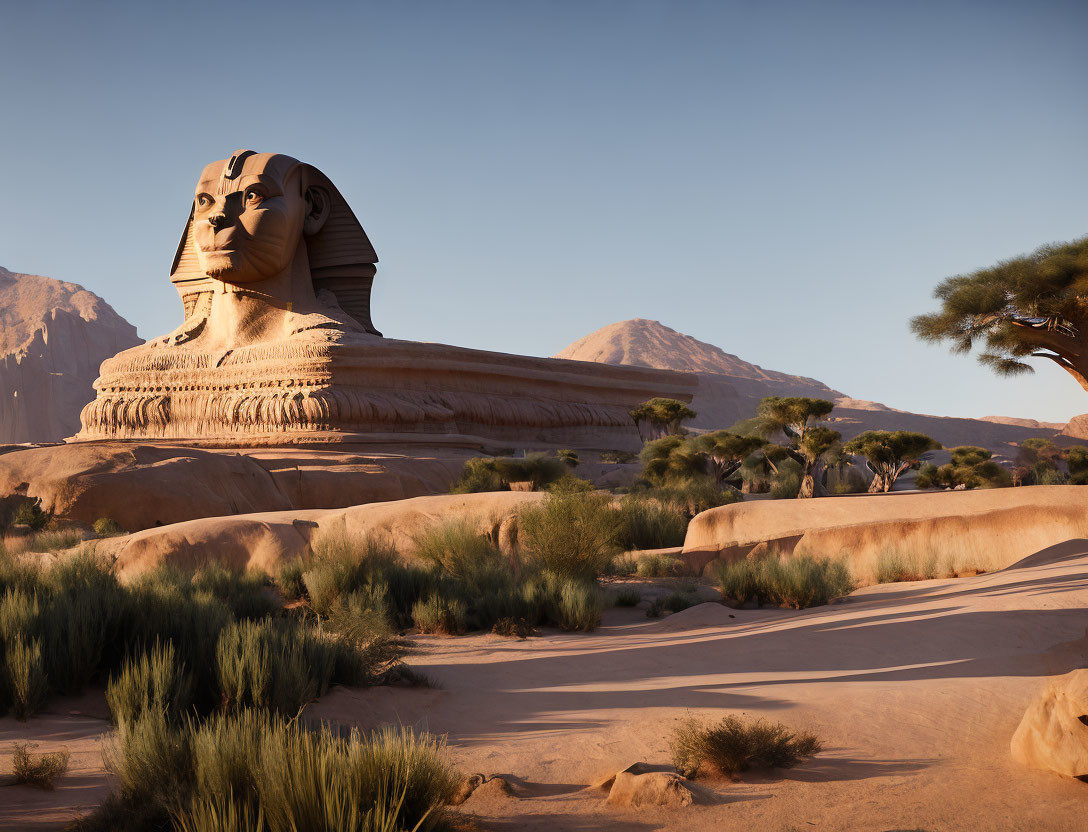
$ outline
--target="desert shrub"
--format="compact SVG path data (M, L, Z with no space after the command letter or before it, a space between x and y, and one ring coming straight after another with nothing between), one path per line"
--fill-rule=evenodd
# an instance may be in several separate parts
M37 755L32 755L29 750L30 746L26 743L17 743L13 746L12 765L15 783L49 790L53 789L53 781L67 771L70 757L69 752L65 750Z
M5 674L13 712L17 720L24 721L39 710L46 700L49 690L49 684L45 673L40 640L17 637L11 640L5 640Z
M121 801L135 807L146 825L138 828L174 828L180 830L278 830L297 832L322 832L333 829L381 832L435 829L445 824L443 808L455 791L460 778L447 761L444 744L428 735L390 727L366 736L353 731L345 736L324 728L314 731L267 713L246 710L238 715L217 715L201 726L191 722L177 728L154 716L123 724L106 759L121 784ZM98 814L120 815L116 801Z
M691 518L703 511L741 501L744 496L729 487L724 488L711 476L696 476L691 478L670 480L667 484L655 488L648 492L650 496Z
M641 559L635 553L627 552L613 560L608 571L610 575L623 576L631 576L637 574L638 565Z
M536 634L536 631L531 622L523 618L506 617L498 620L493 627L491 633L504 637L524 639Z
M129 533L114 520L108 517L102 517L95 521L93 525L94 532L100 537L106 538L121 536Z
M843 468L832 468L828 470L828 490L831 494L840 495L863 493L867 492L870 484L859 470L851 465Z
M347 681L355 683L362 670L347 663L337 663L341 646L317 632L286 619L267 619L258 621L239 621L228 626L220 634L216 648L217 675L223 706L227 709L258 708L293 717L309 702L325 693L334 679L338 667L351 677Z
M701 603L697 596L687 593L677 591L671 593L662 600L662 605L663 609L673 613L684 610Z
M925 463L920 467L915 479L915 485L919 488L973 489L1007 487L1012 485L1012 476L1009 471L991 459L992 453L984 448L972 446L958 446L950 449L951 462L938 467L930 463Z
M910 581L930 580L937 577L941 572L936 553L931 553L923 559L908 556L900 552L892 551L884 551L878 554L874 568L874 576L876 584Z
M580 463L580 459L578 453L571 449L558 449L556 453L557 458L564 464L571 468L577 467Z
M417 557L457 579L470 580L476 575L492 571L502 566L502 555L491 541L477 531L472 521L466 518L458 518L434 525L423 531L415 540L415 552Z
M5 593L10 590L17 590L29 593L33 592L38 588L41 574L41 566L36 562L24 559L8 551L0 540L0 594Z
M25 525L36 531L41 531L53 518L52 512L43 511L40 497L21 502L12 516L12 523Z
M653 599L645 614L649 618L661 618L665 611L664 604L664 599L660 597Z
M743 558L738 560L718 564L717 570L717 580L719 588L724 596L741 604L755 600L760 596L763 585L761 580L759 560Z
M734 715L728 715L716 724L708 724L694 717L685 718L675 730L671 744L674 764L679 772L686 777L695 777L700 770L715 769L729 777L752 768L789 768L798 764L804 758L822 751L821 741L812 733L791 731L783 725L769 723L764 720L744 720Z
M289 601L296 601L305 598L306 589L303 578L306 567L301 560L295 560L282 564L277 576L276 584L282 596Z
M718 583L723 595L740 603L756 600L761 604L771 604L799 609L826 604L832 599L847 594L853 590L854 582L845 563L840 560L799 555L791 557L769 557L736 561L720 565L718 569Z
M600 458L601 462L609 464L631 464L637 462L638 458L637 454L631 452L618 450L608 450L600 452Z
M620 549L618 542L620 522L608 495L588 494L548 494L541 504L522 509L519 515L519 540L530 562L545 570L569 577L590 580L605 572Z
M637 563L636 574L640 577L665 577L676 574L680 561L676 558L658 554L640 556Z
M565 630L591 631L599 625L604 604L602 594L596 584L580 580L565 578L560 587L554 618L557 624Z
M82 537L78 532L70 530L60 530L58 531L39 531L30 538L26 546L27 551L37 553L57 552L69 549L79 545L82 541Z
M260 571L245 572L228 568L219 564L210 564L202 567L193 574L191 581L192 589L197 593L205 592L226 604L237 618L259 618L272 615L279 611L280 605L275 597L269 591L270 580L266 574Z
M615 605L619 607L633 607L640 603L642 596L640 592L634 588L626 587L621 589L615 594L614 599Z
M503 459L498 461L500 473L506 482L529 482L533 491L539 490L565 477L571 476L568 467L558 458L541 452L527 454L519 459Z
M591 481L577 477L568 471L563 476L548 484L545 488L546 492L559 494L582 493L590 493L597 489Z
M416 602L412 609L412 620L421 633L451 635L464 633L466 613L463 602L458 598L446 598L435 592L429 598Z
M801 466L795 461L791 459L785 459L778 463L778 472L772 476L770 483L770 494L773 499L791 499L796 498L800 490L802 478Z
M450 492L454 494L472 493L509 490L509 484L503 478L496 459L487 457L479 457L466 460L458 477L451 486Z
M621 501L619 509L620 527L617 543L625 550L656 549L683 545L689 519L687 512L675 503L643 498L639 495L628 495Z
M192 679L184 667L176 663L173 645L169 643L163 645L156 645L149 651L124 661L119 672L110 679L106 689L106 699L115 723L138 719L147 712L160 713L173 720L179 720L191 702L192 692Z

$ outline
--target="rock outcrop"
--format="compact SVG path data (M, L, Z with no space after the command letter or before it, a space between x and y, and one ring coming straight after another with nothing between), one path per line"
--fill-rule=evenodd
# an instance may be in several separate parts
M104 300L78 285L41 276L14 273L0 267L0 443L53 442L75 434L80 429L79 412L94 396L93 384L102 361L122 350L141 344L135 328L114 311Z
M694 428L721 429L754 415L760 399L767 396L810 396L836 401L831 425L848 439L866 430L910 430L923 432L937 439L946 447L967 444L983 446L998 454L1014 455L1013 444L1030 437L1056 437L1062 425L1032 420L989 416L984 419L938 417L897 410L876 402L849 397L817 380L763 368L653 320L635 319L608 325L572 343L554 357L697 373L700 383L690 407L698 414L691 424Z
M1088 490L1080 486L1034 486L970 491L865 495L789 501L749 501L711 509L696 516L689 525L681 558L690 572L713 574L715 560L730 561L764 554L825 556L843 553L861 584L875 583L881 559L894 560L908 574L922 578L1003 569L1037 551L1076 538L1088 537Z
M1088 669L1077 669L1053 681L1047 690L1029 706L1011 741L1011 751L1014 759L1028 767L1052 771L1066 776L1083 778L1088 777Z

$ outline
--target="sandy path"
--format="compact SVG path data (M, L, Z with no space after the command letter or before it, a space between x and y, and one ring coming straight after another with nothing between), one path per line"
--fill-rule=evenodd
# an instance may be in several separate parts
M520 642L485 635L456 639L421 638L414 664L442 684L441 690L337 690L311 708L310 716L368 727L387 721L417 724L448 736L455 757L464 770L508 775L521 786L522 799L471 800L467 805L493 830L813 829L1068 830L1081 828L1088 808L1088 784L1018 767L1009 757L1008 742L1027 704L1049 676L1088 664L1088 540L1056 546L1007 571L969 578L866 588L840 604L808 611L737 610L707 604L654 623L632 610L612 610L601 630L589 635L554 633ZM668 735L677 718L689 711L710 716L738 710L815 730L827 742L824 754L782 776L746 777L744 783L710 782L714 803L685 810L615 811L583 787L636 760L668 763Z

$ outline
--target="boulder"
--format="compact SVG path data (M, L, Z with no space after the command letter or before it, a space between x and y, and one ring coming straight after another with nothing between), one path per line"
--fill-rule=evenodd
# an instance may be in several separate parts
M643 773L635 773L631 771L621 771L616 776L607 796L607 803L614 806L632 807L647 806L686 807L694 803L694 794L683 778L674 773L659 771Z
M397 500L446 491L470 453L453 450L441 457L431 455L418 457L343 447L320 450L301 448L205 448L168 444L103 441L20 449L0 455L0 494L20 494L42 500L43 509L89 524L108 516L130 532L206 517L313 508L340 508L378 501Z
M784 555L846 556L860 583L873 583L880 558L888 554L902 556L910 566L922 566L925 560L940 553L942 569L950 563L959 571L997 571L1039 550L1070 539L1088 536L1088 488L1077 486L1032 486L1028 487L947 492L913 492L792 500L753 500L712 509L696 516L689 525L682 556L687 572L712 575L715 562L735 560L764 552Z
M1088 669L1079 669L1058 678L1028 707L1011 741L1012 756L1017 762L1032 768L1047 770L1071 777L1088 777Z

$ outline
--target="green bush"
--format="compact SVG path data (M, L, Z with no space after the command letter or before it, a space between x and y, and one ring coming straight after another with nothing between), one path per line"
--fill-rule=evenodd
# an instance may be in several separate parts
M826 604L834 598L848 594L854 589L854 583L844 561L801 555L789 557L766 557L758 559L745 559L720 565L718 569L718 584L724 596L740 603L756 600L761 604L769 604L800 609Z
M115 723L136 720L148 712L160 713L172 720L179 720L190 704L192 697L192 679L185 669L176 662L173 645L169 643L163 645L156 645L150 651L124 661L119 673L111 678L106 688L106 699Z
M639 495L628 495L622 500L618 510L620 515L620 528L617 542L623 550L658 549L683 545L689 520L687 512L675 503L643 498Z
M619 607L635 607L642 599L642 595L636 588L627 587L619 589L614 597L615 605Z
M243 572L231 569L219 564L211 564L202 567L193 574L191 584L195 593L207 593L227 605L237 618L261 618L275 614L281 606L269 589L271 581L265 573L258 571Z
M602 463L611 464L631 464L638 462L638 455L632 452L617 450L607 450L600 453L600 459Z
M17 743L13 745L12 766L15 783L48 790L53 790L53 780L67 771L70 757L68 750L36 755L31 755L28 743Z
M477 531L472 521L466 518L450 520L431 526L415 539L415 553L418 558L456 579L470 580L474 577L503 567L503 557L493 543Z
M110 517L102 517L95 521L93 525L94 532L101 538L109 538L128 534L128 532Z
M574 579L564 579L560 588L555 618L556 622L562 629L588 631L595 629L599 624L604 605L602 594L596 584Z
M40 640L17 637L11 640L5 640L5 674L13 712L17 720L24 721L39 710L45 702L49 692L49 683L45 673Z
M822 749L822 743L814 734L807 732L792 732L781 724L772 724L762 720L744 720L730 714L716 724L708 724L694 717L685 718L674 732L671 745L675 767L683 776L694 777L702 770L710 768L732 777L751 768L789 768L798 764L803 758L819 753Z
M21 502L15 511L12 520L14 524L26 525L35 531L41 531L53 518L52 512L46 512L42 510L40 497Z
M278 588L282 596L288 601L295 601L303 599L306 593L306 589L303 578L306 567L301 560L295 560L283 564L279 571L276 582Z
M679 612L683 610L702 603L697 596L689 593L685 593L677 591L671 593L662 600L662 607L672 613Z
M326 692L336 673L338 647L336 643L289 620L266 619L258 621L240 621L227 626L220 634L216 648L217 678L224 708L235 711L245 708L265 709L287 716L294 716L308 703Z
M82 537L79 532L71 530L60 530L58 531L40 531L33 535L27 542L26 551L38 553L56 552L74 548L82 543Z
M519 540L529 561L540 568L563 576L592 581L607 570L620 549L618 544L620 521L608 495L588 494L548 494L540 504L523 509L519 514Z
M680 563L679 559L658 554L640 556L637 563L636 574L640 577L666 577L677 574Z
M435 592L428 599L417 601L412 610L412 619L421 633L451 635L464 633L466 613L463 602L459 598L448 599Z

